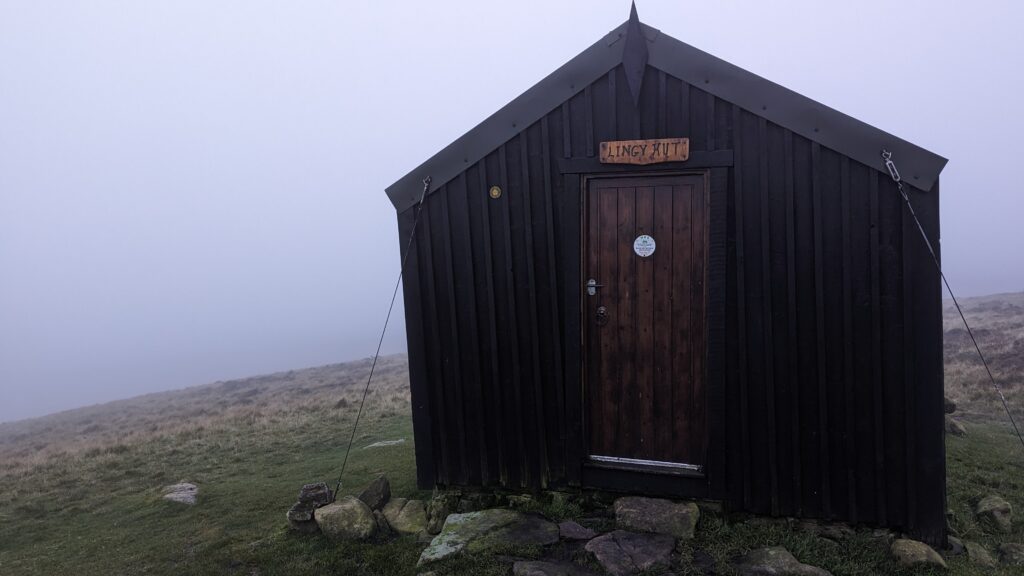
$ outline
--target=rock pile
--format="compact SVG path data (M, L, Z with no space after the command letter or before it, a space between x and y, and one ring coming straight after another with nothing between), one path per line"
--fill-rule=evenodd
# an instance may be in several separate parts
M303 486L298 502L288 511L287 518L291 529L302 532L321 532L330 539L339 541L354 540L363 540L393 532L402 535L424 535L428 524L426 510L423 501L400 498L392 498L390 484L387 478L382 475L373 480L358 496L346 496L336 500L330 489L322 482Z
M593 507L596 517L556 524L538 515L527 512L535 502L531 497L483 497L453 493L438 494L427 506L428 532L432 523L440 523L440 530L420 556L418 565L422 566L463 553L473 554L511 545L518 546L547 547L542 559L513 560L513 574L523 576L594 576L593 564L600 566L600 572L614 576L630 576L653 571L666 574L672 567L688 563L677 552L677 544L694 537L700 518L700 510L695 503L640 497L625 497L614 499L591 495L587 507ZM829 572L800 562L784 548L774 547L754 551L737 560L734 566L741 574L762 574L812 576L830 576ZM699 549L692 552L692 565L706 574L719 573L714 558ZM494 508L465 512L461 510L496 501L505 503L516 510ZM563 495L558 506L580 506L579 502L569 502L570 496ZM607 513L609 503L615 520ZM585 558L584 565L574 563Z
M748 551L729 560L719 560L687 541L694 539L703 511L696 503L632 496L614 498L604 494L514 495L479 492L439 491L428 502L392 496L387 478L380 476L356 496L346 496L336 500L324 483L305 485L297 502L287 514L292 529L306 532L321 531L328 539L340 541L378 539L386 535L417 536L425 545L417 564L431 571L433 563L462 554L489 553L511 564L512 574L523 576L631 576L646 573L670 574L673 569L695 570L702 574L735 573L746 576L832 576L827 570L803 562L782 546L769 546ZM989 568L1002 564L1015 566L1024 565L1024 544L1001 543L994 553L978 543L950 538L950 546L940 554L927 544L895 535L887 530L873 531L879 547L887 547L893 562L903 568L947 570L944 556L963 556L965 561ZM744 524L786 528L807 534L827 547L844 542L860 532L846 525L788 518L750 518ZM1006 500L992 494L978 502L974 511L980 524L990 532L1012 532L1012 508ZM579 521L569 520L555 523L537 512L551 505L556 510L575 510ZM530 559L500 556L523 548L540 553ZM719 512L711 509L712 523Z
M318 531L319 529L314 519L314 510L332 503L333 497L332 492L324 482L303 485L297 501L286 513L286 517L291 528L296 531L309 533Z

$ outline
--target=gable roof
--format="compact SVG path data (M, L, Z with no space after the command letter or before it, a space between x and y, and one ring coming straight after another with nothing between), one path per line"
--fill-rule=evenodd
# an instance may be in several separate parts
M428 194L433 192L570 98L629 58L627 31L638 24L647 45L646 63L651 66L846 156L884 172L880 154L883 148L892 152L907 183L921 190L930 190L947 162L945 158L817 102L673 38L637 21L634 13L629 20L615 29L386 189L387 195L400 213L418 202L423 188L422 180L429 175L432 179Z

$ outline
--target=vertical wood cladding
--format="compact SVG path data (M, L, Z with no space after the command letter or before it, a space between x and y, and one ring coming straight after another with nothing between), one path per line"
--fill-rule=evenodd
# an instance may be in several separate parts
M679 495L719 497L731 507L766 514L833 518L901 528L933 542L943 539L945 492L939 278L891 179L879 172L653 68L646 70L639 106L634 106L622 68L618 66L478 162L425 199L404 280L418 477L420 485L494 485L532 489L583 484L588 443L582 394L581 292L581 174L561 172L564 159L594 158L600 140L689 136L692 155L720 149L733 152L732 167L710 169L710 236L720 235L719 253L712 245L708 283L723 302L722 315L708 310L709 355L718 337L720 357L708 357L708 470L704 492L694 494L692 482L680 483ZM910 189L911 199L935 245L938 234L938 188L926 192ZM409 238L416 207L398 214L402 247ZM639 479L634 490L664 492L671 482ZM504 190L499 200L487 196L493 184Z

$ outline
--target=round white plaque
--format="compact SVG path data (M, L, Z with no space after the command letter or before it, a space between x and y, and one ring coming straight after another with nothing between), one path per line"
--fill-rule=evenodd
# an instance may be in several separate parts
M634 252L641 257L649 257L655 252L656 246L655 240L650 235L642 234L635 239L633 246Z

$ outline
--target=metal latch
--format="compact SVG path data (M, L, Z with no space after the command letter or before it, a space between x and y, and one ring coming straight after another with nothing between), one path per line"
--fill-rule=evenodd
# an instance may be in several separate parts
M590 297L596 295L596 289L603 286L602 284L598 284L595 279L592 278L587 281L586 285L587 289L587 293Z

